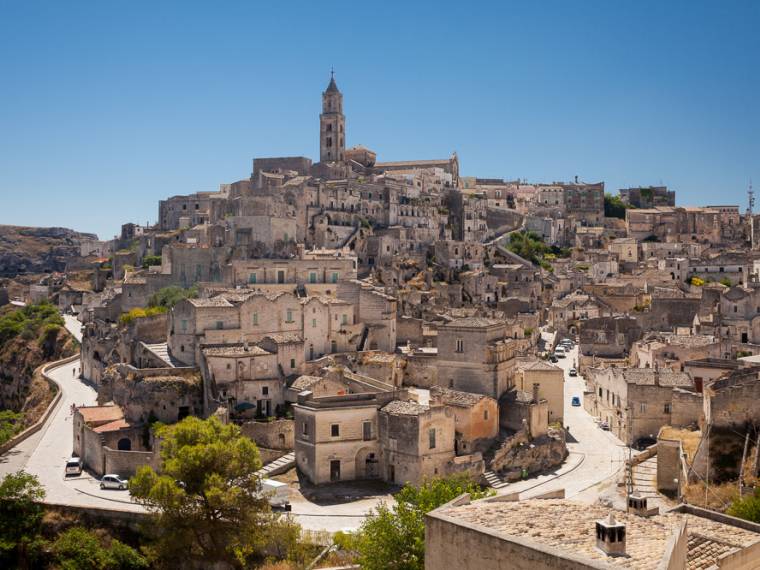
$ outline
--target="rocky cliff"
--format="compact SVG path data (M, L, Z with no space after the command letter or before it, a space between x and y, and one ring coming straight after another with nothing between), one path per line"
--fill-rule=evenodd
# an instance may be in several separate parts
M36 306L13 310L7 307L0 311L0 410L4 409L23 413L22 428L31 425L37 419L53 396L46 381L40 375L35 373L42 364L72 355L78 350L77 343L64 328L55 308L50 305Z
M80 246L83 241L97 239L97 235L77 232L66 228L38 228L0 225L0 277L14 277L18 275L30 273L45 273L65 270L67 262L80 257Z

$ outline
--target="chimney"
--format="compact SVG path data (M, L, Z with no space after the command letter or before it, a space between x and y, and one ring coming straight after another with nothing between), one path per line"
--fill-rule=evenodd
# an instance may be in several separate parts
M644 517L649 516L647 498L640 495L638 493L632 494L628 497L627 506L627 511L633 514Z
M244 341L243 345L243 349L245 352L249 352L250 350L250 349L249 345L247 341Z
M577 183L578 185L578 177L579 179L578 175L575 175L574 180L576 185Z
M532 402L537 404L538 402L539 404L539 388L540 384L538 383L534 383L532 389Z
M610 512L606 519L597 520L595 524L596 532L596 546L604 553L609 556L626 556L626 529L625 525L616 521L613 512Z

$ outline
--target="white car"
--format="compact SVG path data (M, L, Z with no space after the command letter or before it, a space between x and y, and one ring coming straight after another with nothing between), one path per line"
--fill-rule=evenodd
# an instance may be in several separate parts
M80 457L71 457L67 462L65 468L65 476L74 475L80 475L83 470L83 463Z
M100 482L100 489L114 489L123 490L127 489L128 485L128 481L120 478L117 474L108 474L103 476Z
M282 508L289 510L290 505L289 498L289 486L285 483L270 479L262 479L260 482L260 494L266 497L269 503L273 507Z

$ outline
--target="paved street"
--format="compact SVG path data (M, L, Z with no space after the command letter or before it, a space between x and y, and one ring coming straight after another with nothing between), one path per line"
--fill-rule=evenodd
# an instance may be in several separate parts
M562 359L556 364L565 370L565 412L564 424L569 427L568 449L570 454L565 464L554 473L534 478L509 485L499 490L499 494L508 494L514 492L523 492L525 498L564 488L567 497L594 503L600 495L607 493L617 480L615 476L621 469L627 456L627 449L622 442L608 432L601 430L592 417L581 407L570 406L572 397L577 396L583 401L585 381L581 376L570 377L568 372L577 362L578 349L576 345L566 358Z

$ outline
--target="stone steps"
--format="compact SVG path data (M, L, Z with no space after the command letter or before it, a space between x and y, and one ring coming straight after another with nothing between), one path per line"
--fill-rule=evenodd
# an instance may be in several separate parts
M261 468L256 474L261 478L267 478L284 472L295 466L295 452L291 452L269 463Z
M489 486L495 489L499 489L507 486L509 483L501 479L493 470L489 470L485 471L483 475Z

